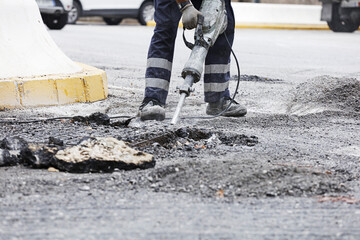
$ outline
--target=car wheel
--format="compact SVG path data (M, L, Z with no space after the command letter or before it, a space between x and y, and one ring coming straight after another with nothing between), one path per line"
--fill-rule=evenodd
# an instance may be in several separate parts
M138 20L142 26L147 24L147 22L154 20L154 14L155 10L154 5L152 1L147 1L143 3L139 10Z
M340 9L340 5L339 3L335 3L334 5L333 3L333 8L332 17L331 21L329 21L327 22L330 29L335 32L353 32L359 28L359 24L355 22L349 17L343 19L342 17L341 19Z
M122 20L122 18L115 18L103 17L104 22L108 25L116 25L120 24L120 23Z
M68 23L71 24L75 24L77 20L78 20L81 15L82 9L80 4L76 1L73 2L73 7L69 13L68 14Z
M50 29L55 30L59 30L63 28L67 23L68 19L68 14L66 13L56 16L52 15L41 15L43 16L43 20L45 24Z

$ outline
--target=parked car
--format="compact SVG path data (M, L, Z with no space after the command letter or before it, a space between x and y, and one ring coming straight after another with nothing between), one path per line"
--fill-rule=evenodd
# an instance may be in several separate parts
M359 29L360 23L360 0L320 0L322 3L322 7L321 20L327 21L329 27L332 31L337 32L353 32Z
M48 28L57 30L61 29L67 24L68 18L68 14L71 10L73 7L73 0L36 0L37 4L38 4L43 21Z
M98 16L102 17L105 22L109 25L117 25L121 22L123 18L134 18L139 20L140 24L145 25L148 21L153 20L154 11L153 0L91 0L74 0L73 4L73 8L69 14L68 23L75 24L77 20L81 17L85 17Z

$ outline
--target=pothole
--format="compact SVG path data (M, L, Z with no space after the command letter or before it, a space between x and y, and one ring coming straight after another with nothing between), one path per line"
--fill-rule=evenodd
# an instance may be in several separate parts
M239 134L231 132L215 131L207 129L202 129L185 127L174 130L168 130L158 133L149 133L149 132L134 136L126 137L118 136L119 139L129 142L131 146L137 147L141 149L148 149L153 147L160 146L168 150L175 149L180 150L178 151L185 150L190 151L194 149L200 148L204 149L215 148L220 145L233 146L255 146L258 142L258 138L255 136L248 136L243 134Z

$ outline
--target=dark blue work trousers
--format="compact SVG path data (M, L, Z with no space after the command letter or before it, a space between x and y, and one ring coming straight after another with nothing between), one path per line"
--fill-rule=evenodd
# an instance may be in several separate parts
M154 16L156 25L148 53L147 67L146 72L146 80L145 97L157 99L160 103L165 104L168 93L174 53L174 46L181 14L175 0L155 0L155 14ZM231 50L223 33L221 34L213 46L209 50L205 63L204 76L204 88L205 102L217 102L220 98L229 96L230 64L230 58ZM228 25L225 33L231 45L233 44L235 22L230 0L225 0L228 21ZM194 6L199 10L202 0L192 0Z

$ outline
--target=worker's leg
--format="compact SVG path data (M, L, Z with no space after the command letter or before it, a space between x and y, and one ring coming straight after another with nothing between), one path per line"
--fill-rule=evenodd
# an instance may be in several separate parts
M168 93L171 74L175 40L179 22L181 15L175 0L155 0L154 2L155 12L154 17L156 25L149 49L148 53L146 74L145 75L146 80L145 95L144 99L139 109L139 115L141 120L165 120L165 111L164 107Z
M229 85L230 75L230 62L231 48L228 43L229 42L232 47L234 36L235 20L230 0L225 0L228 23L225 33L220 35L214 45L210 48L205 62L204 81L204 88L205 102L209 103L207 107L207 114L212 115L216 115L226 109L230 101ZM236 117L245 115L247 111L246 108L236 103L223 115L228 116ZM225 34L226 34L228 41L226 39Z
M235 25L234 16L232 8L230 4L230 0L225 0L226 6L227 15L228 23L225 33L221 34L218 38L214 45L210 48L205 62L204 81L204 86L205 102L214 102L218 101L221 97L229 97L229 89L228 89L230 77L230 58L231 50L226 40L225 35L226 35L231 45L232 45L234 37L234 29Z
M154 4L155 6L155 13L154 17L156 25L148 53L146 76L145 99L156 99L160 104L165 105L166 100L168 93L169 84L171 75L174 47L178 26L181 15L175 0L155 0Z

